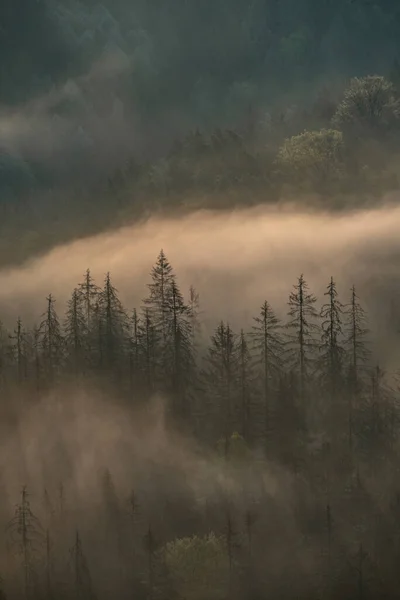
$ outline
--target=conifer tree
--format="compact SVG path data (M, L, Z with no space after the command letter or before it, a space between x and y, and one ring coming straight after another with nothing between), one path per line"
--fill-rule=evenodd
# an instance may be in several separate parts
M354 393L357 394L360 390L360 376L362 371L366 364L370 354L367 344L367 336L369 332L367 325L367 319L365 311L361 305L357 296L355 286L351 287L351 296L350 301L346 308L346 320L345 324L346 340L348 355L351 383Z
M149 295L144 301L144 305L148 308L154 326L160 334L160 339L163 350L166 344L168 329L168 318L170 310L171 289L172 283L175 279L172 267L169 262L163 250L161 250L156 263L153 267L151 273L151 282L148 286L149 291Z
M109 369L121 371L126 354L129 336L128 321L127 316L120 300L116 289L111 282L110 274L107 273L103 288L99 294L99 320L101 325L102 345L105 366Z
M85 555L83 551L81 539L78 530L76 533L75 542L73 546L70 550L70 564L73 580L73 589L74 597L78 600L95 600L95 595L93 589L91 576Z
M167 371L166 375L170 378L171 384L171 391L173 395L175 403L175 414L178 418L187 419L190 413L189 399L189 386L194 384L194 364L193 341L191 315L174 278L171 283L170 296L168 301L167 326L167 343L165 347L166 359L165 364Z
M138 333L140 346L141 366L143 373L143 377L144 389L148 397L153 393L155 389L157 368L158 364L157 360L158 358L157 351L159 338L158 333L153 323L149 308L144 308L143 313L138 326Z
M88 336L87 319L84 312L83 295L76 287L67 305L67 311L64 325L65 347L67 363L75 377L85 372L85 363L87 359L88 349Z
M303 402L305 397L306 386L309 380L316 358L317 341L315 335L318 328L315 321L319 317L315 306L316 302L316 298L309 290L308 285L302 274L289 296L289 310L288 314L290 319L287 325L289 332L287 358L293 370L298 373L299 379L299 387L300 401Z
M264 433L266 442L269 438L271 427L270 421L271 413L271 396L274 388L277 384L282 366L282 361L284 346L283 338L281 333L282 327L281 322L275 314L269 303L266 300L261 307L260 314L254 318L254 324L252 328L251 334L255 356L255 363L261 371L262 391L264 410Z
M26 333L23 328L21 318L18 316L16 327L13 333L10 337L12 341L12 355L16 365L16 378L18 383L21 384L27 377L27 363L28 359L27 354L27 350Z
M190 321L192 340L192 345L194 350L197 350L198 341L201 331L201 326L200 317L201 313L200 308L200 295L192 284L189 289L188 314Z
M104 334L104 327L101 308L98 300L92 310L91 323L88 337L89 353L90 355L89 360L94 371L98 373L102 373L102 370L105 365Z
M369 357L370 353L367 343L367 339L368 333L366 313L360 303L356 291L354 284L351 289L351 295L349 304L346 307L344 331L345 331L345 346L348 358L349 394L348 412L349 440L350 447L352 447L354 430L353 423L353 412L358 406L362 390L362 375Z
M83 311L86 323L86 330L90 329L92 324L92 320L93 312L98 300L98 296L100 292L100 288L96 285L93 279L89 268L86 272L83 281L79 284L78 289L82 297Z
M217 423L219 420L219 429L223 436L225 457L229 456L229 444L232 431L232 426L235 420L234 411L238 367L238 353L237 340L229 325L221 322L212 336L210 345L205 360L205 368L204 372L206 388L209 396L213 399L217 413Z
M42 352L43 365L47 383L52 384L59 374L61 369L64 351L64 342L61 330L59 319L55 309L55 300L51 294L47 298L47 310L42 316L42 320L39 328Z
M340 399L339 395L343 390L342 386L345 351L343 345L343 331L342 322L343 306L338 298L336 284L332 277L325 293L327 297L327 301L321 308L321 333L320 359L322 386L322 390L328 394L330 402L327 413L331 429L330 434L332 438L334 427L342 425L335 422L335 413L340 407L336 406Z
M31 509L26 486L24 486L21 493L21 502L17 505L13 519L9 522L7 529L11 537L11 543L15 546L18 553L21 558L22 564L24 595L26 600L33 596L38 584L38 574L37 570L38 562L38 553L43 545L44 539L44 533L40 522L34 514Z

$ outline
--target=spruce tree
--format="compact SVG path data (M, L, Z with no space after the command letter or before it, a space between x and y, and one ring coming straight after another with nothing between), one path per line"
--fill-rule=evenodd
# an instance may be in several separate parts
M84 298L79 289L75 288L67 305L67 309L64 326L64 331L66 358L67 365L76 378L85 372L85 363L88 358L88 335L87 320L83 302Z
M21 564L23 576L23 587L25 600L32 598L37 590L38 580L38 569L39 553L43 546L45 537L43 529L39 520L34 514L31 509L26 486L24 486L21 493L21 502L17 505L14 516L8 524L7 530L11 538L11 542L16 548L18 554L21 558Z
M151 283L148 285L149 295L144 301L145 308L148 308L154 326L160 334L160 338L163 350L166 344L168 329L168 318L170 310L170 304L172 288L172 284L175 279L172 267L169 262L163 250L161 250L156 263L153 267L151 273Z
M73 546L70 550L70 568L72 572L73 593L76 600L95 600L95 595L93 590L92 579L85 555L83 551L82 543L79 532L78 530L75 537L75 542Z
M327 301L321 308L321 330L320 363L322 386L323 393L327 394L330 402L327 413L328 421L331 426L331 438L333 433L333 428L337 426L340 428L341 423L336 423L335 418L336 413L340 408L337 404L341 399L341 392L343 392L343 371L345 352L343 345L343 327L342 322L343 306L339 299L336 284L332 277L324 295L327 297Z
M212 401L214 406L210 407L216 418L219 430L219 435L223 435L225 457L229 456L229 446L233 425L238 424L234 414L235 400L237 396L238 352L237 337L232 331L229 325L221 322L215 331L211 338L211 342L205 360L205 367L203 375L207 395Z
M13 333L10 337L12 346L11 351L16 368L16 381L20 384L27 379L27 364L28 360L27 336L22 324L21 318L18 316L16 327Z
M301 404L305 400L306 387L310 380L311 374L315 371L316 352L318 345L316 339L318 313L315 307L316 301L316 297L311 293L303 275L301 275L289 297L289 313L288 311L289 320L287 327L289 331L287 346L287 359L292 369L298 374L299 380L299 393Z
M190 414L190 402L189 391L190 385L194 385L195 368L191 315L174 278L171 283L170 295L168 301L168 312L166 313L167 331L167 342L165 348L165 375L170 381L170 389L173 397L175 410L174 411L175 416L184 420L188 418Z
M104 366L109 370L120 373L122 372L128 348L129 334L129 327L127 315L118 296L118 292L111 282L110 274L107 273L105 280L103 289L99 292L99 310L98 317L101 328L101 342L104 362Z
M271 431L271 406L272 394L277 386L283 364L284 342L282 334L282 326L281 322L274 312L269 303L266 300L261 307L260 314L254 318L254 324L250 333L252 340L255 357L255 364L260 370L260 379L262 383L262 390L264 421L263 435L267 443Z
M321 308L321 327L322 331L321 356L321 362L326 371L324 374L328 379L328 388L334 395L337 383L341 376L343 367L344 349L342 345L342 340L343 330L342 323L343 305L339 300L336 285L332 277L324 295L327 296L327 301Z
M157 352L159 345L159 335L153 322L149 308L144 308L143 313L138 325L138 336L140 347L140 362L143 375L143 385L146 397L149 397L156 389L156 376L158 369L158 356Z
M64 341L58 316L55 309L55 300L51 294L47 298L47 310L42 316L42 320L39 328L42 353L42 358L45 376L47 383L50 384L54 383L60 373L61 368L64 355Z
M86 328L88 331L91 327L91 323L94 309L97 303L99 292L100 294L100 288L96 285L89 269L88 268L84 276L84 280L79 284L78 289L82 297L83 311L86 323Z
M354 431L353 414L354 410L360 408L359 404L361 399L361 394L363 390L363 376L370 354L367 337L369 333L366 314L359 301L354 284L351 289L351 294L350 301L346 307L344 328L345 336L345 346L347 355L349 388L348 393L348 420L349 442L350 448L352 447Z
M200 318L201 314L200 305L200 295L192 284L189 289L188 312L189 317L191 326L192 344L194 350L197 350L198 343L201 332L201 325Z

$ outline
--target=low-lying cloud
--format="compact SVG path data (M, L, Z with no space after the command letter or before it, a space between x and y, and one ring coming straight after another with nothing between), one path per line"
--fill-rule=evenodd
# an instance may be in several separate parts
M89 266L99 285L108 270L127 307L139 307L145 294L151 267L162 247L178 275L180 286L185 292L192 283L200 293L206 321L213 324L220 318L228 319L235 324L248 324L263 300L268 299L280 313L285 313L288 294L297 277L303 272L314 293L321 297L332 274L337 281L343 301L347 301L350 286L354 283L363 302L370 312L382 352L390 355L392 339L396 329L398 287L397 268L400 245L398 230L400 222L400 207L391 207L340 215L260 208L227 212L200 211L187 216L166 218L151 218L146 222L70 243L56 248L43 256L27 262L20 267L0 271L0 299L5 315L35 318L41 313L45 297L50 292L56 296L58 309L62 310L69 295Z

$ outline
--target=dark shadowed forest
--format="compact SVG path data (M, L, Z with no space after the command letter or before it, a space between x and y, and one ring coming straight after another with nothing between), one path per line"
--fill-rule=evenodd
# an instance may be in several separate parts
M3 0L0 9L0 201L1 262L17 262L67 240L105 230L151 214L205 208L225 208L295 200L299 204L340 209L375 204L398 188L399 156L400 14L397 0L283 0L179 1L168 2L69 0Z
M400 596L400 352L399 220L400 160L400 2L394 0L57 0L0 0L0 600L394 600ZM149 258L162 247L152 269Z

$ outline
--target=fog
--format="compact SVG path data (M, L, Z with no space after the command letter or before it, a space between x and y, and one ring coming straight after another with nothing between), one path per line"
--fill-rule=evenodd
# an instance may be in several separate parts
M374 554L373 539L384 529L369 529L355 536L352 527L372 511L385 510L396 489L383 465L378 476L365 475L364 483L369 509L354 495L349 506L340 497L343 481L353 481L351 469L339 467L332 492L312 491L313 469L321 469L321 478L326 478L326 465L316 466L310 446L308 481L280 457L288 449L298 458L297 435L290 432L290 403L285 409L274 452L267 460L256 447L251 458L227 463L193 436L176 429L168 416L168 397L155 392L144 405L129 396L123 400L109 388L88 381L83 384L60 384L43 391L21 387L9 392L2 411L0 475L5 491L0 504L0 520L7 526L23 485L27 485L32 509L51 534L54 569L50 578L53 589L73 588L74 575L64 570L78 527L96 592L100 598L142 596L149 587L165 592L165 581L153 578L148 556L160 569L160 555L143 544L150 529L158 539L158 549L171 540L196 533L201 536L214 531L230 544L226 528L235 525L234 560L241 564L251 546L251 581L246 574L236 593L246 598L250 588L265 589L265 564L269 568L268 587L290 599L292 592L281 572L288 568L300 589L310 590L316 576L318 586L343 585L327 576L320 549L326 549L325 502L330 502L340 519L328 559L338 563L350 591L357 581L342 560L344 552L354 562L360 538L391 584L391 555ZM353 282L369 315L377 354L381 365L396 371L398 358L396 323L398 287L396 273L400 248L398 235L400 208L383 204L381 208L337 214L300 210L293 207L228 211L201 211L180 216L160 217L58 247L17 267L0 271L0 302L4 321L9 325L18 316L31 325L46 309L45 296L55 294L60 315L70 294L89 266L99 285L108 270L126 307L142 306L151 269L162 247L174 268L183 291L195 284L199 292L207 335L221 318L229 320L235 328L248 327L266 297L283 317L287 311L287 297L301 272L320 299L333 274L343 301L347 301ZM0 558L0 566L11 598L24 597L19 558L8 550ZM218 597L223 597L229 584L218 570ZM38 541L38 556L45 546L44 534L30 521ZM30 553L31 568L42 577L43 568ZM175 586L183 585L179 569L174 562ZM317 523L315 532L304 538L310 522ZM133 489L138 507L133 510L129 499ZM343 442L336 449L338 460L347 447ZM258 519L254 533L250 529L253 512ZM200 584L191 580L192 591Z
M1 270L0 275L0 298L5 319L19 316L36 320L44 307L44 299L50 292L56 297L58 310L62 311L67 298L89 267L100 285L108 270L127 307L140 307L146 291L150 270L162 247L176 272L182 289L187 290L192 283L199 291L205 319L212 327L221 318L246 325L256 313L263 300L267 298L280 314L285 313L287 297L298 276L303 273L315 294L323 294L331 276L336 278L343 301L347 301L350 287L354 282L365 307L370 311L379 347L387 362L390 358L393 320L398 318L398 295L397 264L400 247L398 234L400 208L384 206L373 210L336 214L325 212L300 212L293 208L269 209L264 207L226 212L203 211L180 217L152 218L145 222L55 248L44 256L28 261L20 267Z

